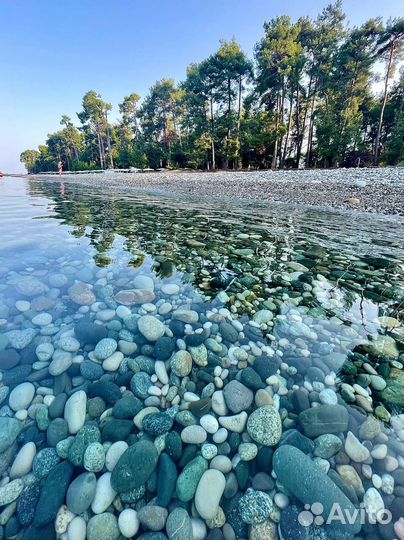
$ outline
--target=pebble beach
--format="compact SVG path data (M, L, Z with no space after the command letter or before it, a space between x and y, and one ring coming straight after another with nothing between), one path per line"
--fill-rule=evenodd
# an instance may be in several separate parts
M277 202L292 205L314 206L404 216L403 180L404 176L404 169L397 167L387 168L333 169L290 170L237 172L233 171L201 172L187 172L171 171L124 173L109 171L103 173L69 174L63 175L63 181L98 186L113 186L128 189L166 192L184 196L188 195L217 198L221 200L238 199ZM41 178L58 179L58 175L48 175Z
M353 255L315 245L296 246L274 266L264 267L253 245L270 244L264 233L236 224L226 242L230 266L239 273L209 293L189 279L191 262L203 254L204 244L193 229L179 221L173 233L177 242L182 226L187 237L187 262L169 275L155 271L155 263L166 263L164 243L155 231L160 256L145 256L143 264L133 265L119 240L111 246L112 261L101 267L92 247L58 216L58 205L69 204L69 176L64 204L40 185L29 191L31 226L21 224L19 257L10 257L7 233L0 271L0 538L82 540L201 540L392 539L404 534L404 436L403 393L404 335L398 308L403 292L399 261L378 255ZM169 189L171 175L161 172L151 182L145 174L137 174L144 188ZM26 247L22 239L35 225L35 245ZM208 185L193 180L189 188L200 194ZM336 507L351 520L328 519ZM122 210L129 236L134 226ZM101 179L88 175L82 181L90 184ZM391 212L391 196L381 211ZM146 235L146 229L138 224L137 236ZM118 185L134 183L129 174ZM221 173L216 173L205 182L212 184ZM376 201L363 210L377 210ZM236 196L247 191L249 179ZM214 280L205 269L205 282Z

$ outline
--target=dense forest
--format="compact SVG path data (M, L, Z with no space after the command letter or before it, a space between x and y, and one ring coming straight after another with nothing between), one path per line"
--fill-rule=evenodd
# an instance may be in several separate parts
M56 170L58 161L62 161L65 170L77 170L119 168L191 168L195 169L286 168L380 165L394 165L404 162L404 68L399 69L403 59L404 39L404 19L394 19L385 23L379 18L369 20L359 27L348 28L340 1L324 8L315 20L305 17L293 22L289 16L276 17L264 23L264 34L255 46L253 60L248 58L235 39L221 42L218 50L203 61L187 68L185 80L177 84L171 79L158 80L143 99L136 93L125 96L119 106L120 120L113 124L109 118L112 106L94 91L87 92L82 101L82 109L78 114L78 126L67 116L61 116L61 130L49 134L45 145L21 153L21 160L29 172Z

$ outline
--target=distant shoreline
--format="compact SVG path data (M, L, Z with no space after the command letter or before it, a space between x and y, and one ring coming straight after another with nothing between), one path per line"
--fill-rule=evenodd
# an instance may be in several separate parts
M238 199L277 202L343 209L351 209L366 212L404 216L403 168L393 167L391 168L282 170L270 171L220 171L202 174L194 171L171 171L124 173L108 171L103 173L71 174L62 175L62 181L94 185L108 185L140 190L159 190L181 195L207 196L223 199ZM60 179L57 174L53 175L27 175L26 178L50 180Z

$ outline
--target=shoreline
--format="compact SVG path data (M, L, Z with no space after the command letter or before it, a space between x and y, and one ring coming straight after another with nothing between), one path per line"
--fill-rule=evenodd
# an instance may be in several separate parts
M222 200L238 199L254 201L280 203L347 210L356 210L362 212L404 216L403 183L400 176L404 170L398 168L361 169L257 171L246 172L232 171L220 171L208 173L168 171L136 173L124 173L114 172L62 175L62 180L67 183L76 183L97 186L117 186L142 191L155 190L180 195L188 195L218 198ZM31 179L52 180L59 179L59 175L38 175L24 176Z

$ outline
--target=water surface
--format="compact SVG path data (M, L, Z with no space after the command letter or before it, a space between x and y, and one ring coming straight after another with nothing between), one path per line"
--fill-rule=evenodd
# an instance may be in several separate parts
M138 344L136 352L120 344L125 360L113 370L104 369L106 377L133 391L128 378L128 358L146 357L154 362L158 357L154 343L139 335L136 323L130 323L117 308L123 305L137 318L150 313L169 325L176 318L171 314L180 308L199 312L199 321L190 320L184 328L185 335L204 331L209 349L209 363L194 361L193 373L181 379L171 373L169 385L184 388L172 402L152 392L142 402L166 410L209 395L208 383L218 392L230 379L239 378L256 393L259 388L239 375L260 356L267 358L272 373L260 381L283 420L283 436L294 429L303 430L300 415L306 407L339 403L349 408L349 429L370 452L376 446L388 444L389 459L352 460L342 450L326 459L310 454L326 474L330 466L347 495L356 506L376 495L368 489L377 489L376 504L394 508L393 521L397 520L404 492L398 477L404 463L402 455L403 425L399 416L391 423L391 417L402 412L403 330L400 321L403 293L402 270L403 223L398 218L282 205L186 198L112 188L93 188L55 181L13 179L0 182L0 350L10 352L15 342L14 331L33 332L30 342L17 349L18 365L4 364L2 384L11 390L26 380L34 382L37 403L50 404L42 397L88 389L94 380L83 375L82 362L98 363L93 351L95 344L81 342L73 360L61 374L49 373L51 358L43 361L34 351L45 342L60 351L60 339L76 336L75 329L81 319L96 320L115 341ZM32 403L26 412L10 410L5 390L0 416L17 416L24 425L17 447L33 439L39 451L49 445L45 436ZM280 525L284 537L298 533L283 524L304 509L298 495L279 485L267 488L272 501L277 493L288 493L287 505L265 519ZM141 279L151 280L154 292L137 303L118 300ZM244 494L259 473L272 474L258 458L246 461L247 481L243 483L238 475L238 491ZM359 537L394 537L393 524L364 524ZM79 304L72 299L71 288L78 281L93 291L95 302ZM237 526L228 508L234 497L221 502L227 519L238 537L246 532L246 523ZM364 437L361 427L367 418L375 418L379 434ZM319 532L313 524L304 528L303 538L330 537L326 527ZM241 333L235 342L220 329L224 320ZM352 466L359 474L361 487L351 485L353 471L339 468ZM52 321L35 323L37 315L49 314ZM249 538L259 533L258 524L250 524ZM338 529L339 537L352 537L352 530ZM136 369L130 364L130 374L145 370L138 362ZM239 451L235 442L230 447L230 459ZM26 535L31 525L14 525ZM338 435L345 446L347 439L346 430ZM176 420L173 429L180 433L183 425ZM151 499L154 491L146 492L144 503ZM251 436L244 430L244 442L251 442ZM174 348L187 347L182 339ZM215 353L212 339L219 344ZM382 485L372 474L384 479ZM202 379L201 370L209 375ZM11 464L16 448L9 458Z

